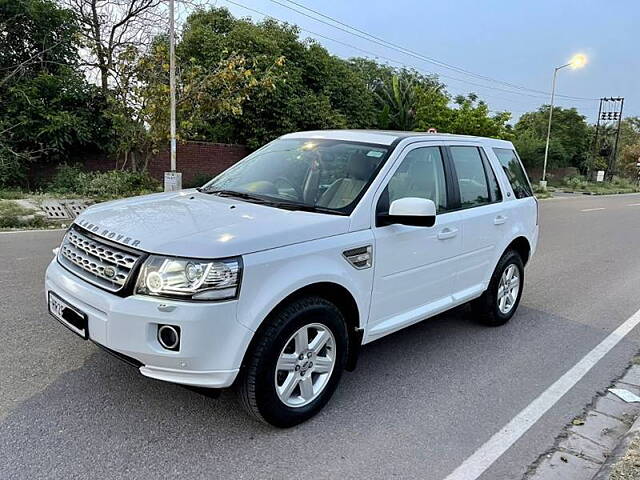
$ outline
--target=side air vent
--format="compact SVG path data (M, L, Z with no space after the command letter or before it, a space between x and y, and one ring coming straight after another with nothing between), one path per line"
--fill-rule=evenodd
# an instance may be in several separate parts
M373 250L371 245L367 245L369 246L365 246L347 250L343 252L344 257L346 258L348 262L352 264L353 267L360 270L363 269L370 268L372 265Z

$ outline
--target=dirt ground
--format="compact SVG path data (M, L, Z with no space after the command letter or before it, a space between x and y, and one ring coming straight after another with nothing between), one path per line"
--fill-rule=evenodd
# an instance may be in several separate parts
M609 478L611 480L640 480L640 435L638 435L631 444L626 454L614 467Z

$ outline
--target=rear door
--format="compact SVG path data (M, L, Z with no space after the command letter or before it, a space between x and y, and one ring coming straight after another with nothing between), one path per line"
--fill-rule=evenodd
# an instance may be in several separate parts
M536 246L538 223L538 204L525 170L514 148L500 147L492 147L489 153L494 155L503 171L508 183L505 187L507 199L505 203L509 210L508 214L513 220L512 227L513 231L526 234L531 244L532 254Z
M462 256L460 260L457 281L457 292L454 297L456 303L475 297L484 290L493 270L496 252L509 230L509 225L512 220L508 214L498 181L484 149L480 144L460 143L446 146L455 178L455 187L459 202L458 211L462 225Z

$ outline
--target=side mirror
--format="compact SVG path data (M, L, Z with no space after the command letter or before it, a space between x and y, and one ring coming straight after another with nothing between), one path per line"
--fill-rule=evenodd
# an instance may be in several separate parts
M430 227L435 224L436 216L436 205L432 200L428 199L412 197L407 197L393 201L390 206L388 215L378 215L378 223L380 226L396 224L425 227Z

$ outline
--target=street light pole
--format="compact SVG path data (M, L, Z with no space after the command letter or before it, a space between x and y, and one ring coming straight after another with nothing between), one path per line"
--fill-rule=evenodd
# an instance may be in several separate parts
M545 150L543 168L542 178L540 184L540 188L546 189L546 173L548 158L548 153L550 141L550 137L554 104L555 90L557 74L559 70L572 64L570 63L557 67L554 70L552 85L550 106L547 133Z
M181 174L176 172L177 167L176 156L177 151L176 138L176 90L175 67L175 4L174 0L169 0L169 58L170 108L170 172L165 172L164 181L164 191L171 191L180 190L182 186L182 181Z
M174 0L169 0L169 7L170 33L170 49L169 53L170 57L170 129L171 155L171 172L176 172L176 97L175 93L176 88L175 83L175 25Z
M582 55L575 55L570 62L555 68L554 71L552 84L550 108L546 141L542 177L540 183L540 187L545 190L547 185L546 178L546 173L547 167L549 146L554 104L557 73L561 69L570 66L575 69L584 66L587 58Z

